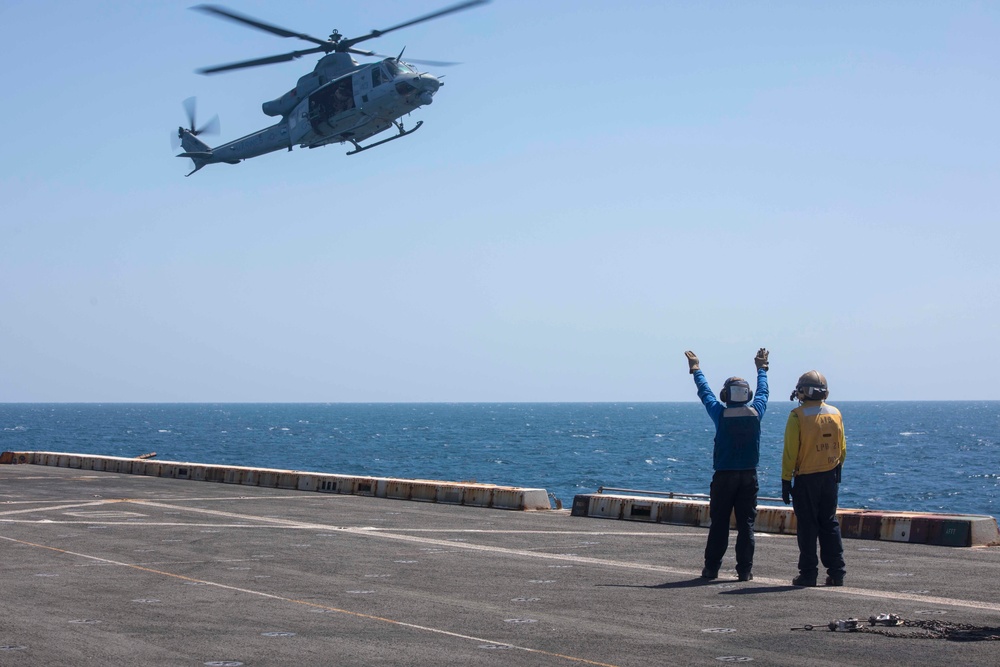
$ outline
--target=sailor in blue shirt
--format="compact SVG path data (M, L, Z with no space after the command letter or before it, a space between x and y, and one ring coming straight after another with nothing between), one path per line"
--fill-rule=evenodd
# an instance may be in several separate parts
M698 395L716 427L713 461L715 471L710 488L710 525L702 577L709 579L717 578L729 540L730 516L735 513L737 536L735 551L737 576L740 581L751 581L755 541L754 536L758 486L756 470L759 461L760 423L765 412L768 398L767 370L769 352L761 347L754 360L757 370L756 394L751 390L748 381L738 377L728 378L720 394L721 402L716 398L699 366L698 357L691 351L685 351L698 391Z

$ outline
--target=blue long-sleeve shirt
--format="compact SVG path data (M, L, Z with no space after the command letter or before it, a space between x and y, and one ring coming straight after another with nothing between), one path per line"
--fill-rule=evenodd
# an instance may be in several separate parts
M701 370L697 370L693 373L699 397L716 427L716 434L714 452L714 469L719 470L742 470L756 468L759 461L759 424L765 413L769 394L766 371L758 368L757 383L753 402L746 404L724 404L716 398ZM724 435L720 438L720 432L729 433L725 427L720 428L725 410L730 409L729 416L738 417L746 412L746 408L752 408L756 414L757 428L751 446L747 447L742 443L732 441Z

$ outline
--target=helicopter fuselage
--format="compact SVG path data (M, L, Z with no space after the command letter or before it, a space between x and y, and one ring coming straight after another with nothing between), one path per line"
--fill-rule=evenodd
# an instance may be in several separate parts
M282 119L273 125L231 142L212 148L196 136L216 126L212 122L199 128L195 121L193 98L186 101L190 128L180 127L177 133L185 152L177 156L193 159L195 169L188 176L210 163L235 163L270 152L295 146L314 148L336 142L354 144L349 156L411 134L422 125L422 120L409 130L404 129L400 118L418 108L432 103L434 95L442 84L434 76L419 73L413 66L401 60L402 52L395 59L359 48L359 44L395 31L485 4L490 0L462 0L455 4L394 25L347 38L336 29L325 39L289 29L213 4L195 5L192 9L283 38L294 38L310 43L310 48L199 69L203 75L292 61L307 55L324 53L311 72L299 78L295 88L261 105L264 114ZM358 143L394 126L398 134L364 146ZM379 62L359 65L350 54L384 58ZM443 66L457 63L413 60L434 66Z
M422 106L432 103L434 94L441 84L434 76L419 73L411 66L399 60L388 58L380 62L362 66L321 86L297 104L287 118L291 143L306 147L316 147L330 143L350 141L356 143L392 127L395 120Z
M366 149L358 143L395 126L399 132L393 139L407 134L398 119L418 108L432 103L434 95L442 84L435 76L419 73L414 67L396 58L387 58L379 62L362 65L353 64L350 70L324 83L321 67L325 58L318 64L313 76L302 77L297 87L276 100L264 103L265 112L281 109L285 113L278 123L225 144L210 148L185 128L178 128L184 152L179 156L192 158L196 171L207 164L226 163L232 164L271 152L296 146L314 148L333 143L353 143L356 152ZM309 91L312 82L316 87Z

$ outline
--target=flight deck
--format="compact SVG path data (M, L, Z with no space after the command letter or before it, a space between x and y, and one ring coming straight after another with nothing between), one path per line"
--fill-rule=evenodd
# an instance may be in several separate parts
M0 465L0 552L4 602L0 607L0 665L213 665L596 665L611 666L690 665L747 662L766 665L994 665L1000 645L1000 548L939 546L879 540L844 540L848 572L845 587L792 588L797 552L794 535L758 533L753 581L737 583L730 549L719 580L709 581L699 577L707 531L699 527L572 516L569 510L522 511L240 485L36 465ZM856 632L830 631L828 622L859 618ZM902 624L870 626L869 617L896 616Z

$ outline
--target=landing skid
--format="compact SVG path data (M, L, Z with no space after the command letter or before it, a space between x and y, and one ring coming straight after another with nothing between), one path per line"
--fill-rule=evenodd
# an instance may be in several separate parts
M412 133L421 127L424 121L418 121L414 127L410 130L404 130L402 123L394 120L393 123L396 127L399 133L389 138L362 147L357 141L350 139L351 143L355 146L355 150L347 152L346 155L353 155L403 137Z

